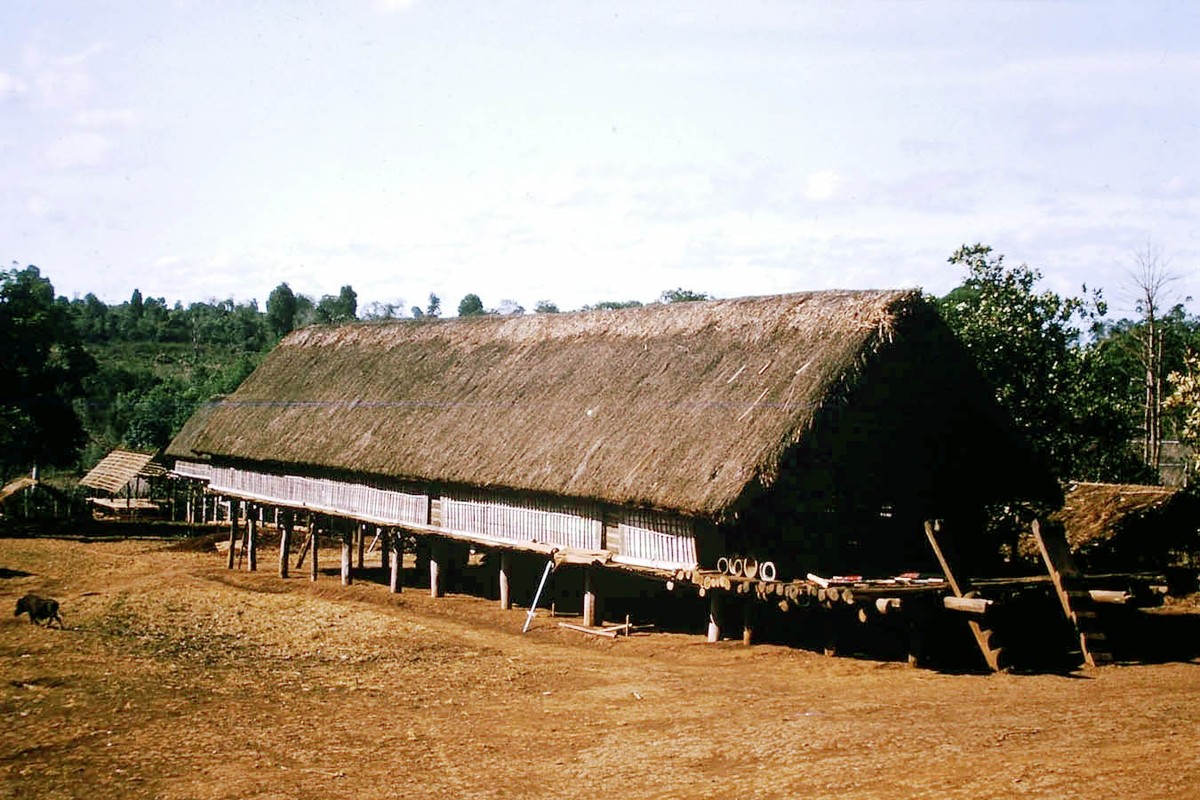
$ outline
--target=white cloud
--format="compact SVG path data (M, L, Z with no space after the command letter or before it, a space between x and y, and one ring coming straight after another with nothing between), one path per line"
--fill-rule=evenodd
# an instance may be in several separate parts
M416 4L416 0L377 0L376 5L381 11L389 12L404 11L412 7Z
M97 133L73 133L62 137L49 146L44 153L45 159L50 166L59 169L94 166L101 164L112 149L112 143L105 137Z
M807 181L806 197L811 200L822 200L831 199L836 193L842 182L842 177L832 170L824 170L809 175Z
M21 78L6 72L0 72L0 99L4 99L8 97L15 97L24 94L27 90L27 85Z
M104 110L86 110L75 113L72 118L72 122L76 127L95 128L119 128L126 129L133 128L137 123L139 119L137 114L131 110L115 109L106 109Z

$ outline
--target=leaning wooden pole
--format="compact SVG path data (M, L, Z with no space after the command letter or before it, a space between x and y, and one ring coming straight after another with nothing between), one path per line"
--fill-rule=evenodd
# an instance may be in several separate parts
M930 544L952 591L957 598L965 596L959 585L938 541L938 536L941 532L942 524L940 520L924 522L925 531ZM992 630L984 627L974 620L968 620L968 625L989 668L993 671L1000 671L999 659L1001 650L990 645Z
M1086 589L1073 585L1080 574L1071 555L1065 536L1059 531L1054 535L1043 531L1039 520L1035 519L1032 524L1033 535L1052 582L1066 618L1072 624L1078 637L1081 654L1087 666L1092 667L1113 661L1104 631L1100 629L1097 611L1094 607L1094 600Z

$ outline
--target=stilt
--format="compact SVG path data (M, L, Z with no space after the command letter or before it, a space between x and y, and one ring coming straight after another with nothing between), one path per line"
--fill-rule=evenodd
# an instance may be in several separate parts
M395 593L401 593L403 582L403 536L399 531L392 529L387 533L388 545L391 549L390 592Z
M289 554L292 531L293 514L290 510L279 515L277 508L276 521L280 531L279 572L280 578L289 578Z
M743 632L742 641L745 646L753 645L754 615L755 608L753 599L745 599L743 602Z
M309 520L310 542L309 540L310 560L310 580L315 582L318 578L318 523L317 519L310 515Z
M438 598L443 596L443 584L442 565L446 558L446 549L440 540L435 538L431 543L429 567L430 571L430 597Z
M512 608L511 591L511 551L502 549L499 553L499 605L502 610L508 610Z
M247 570L253 572L257 570L257 549L258 527L259 520L257 508L248 504L247 509L247 525L246 529L247 551Z
M597 598L595 588L596 579L594 569L589 566L584 568L583 583L583 598L582 625L593 628L597 622Z
M367 527L366 523L358 523L357 528L357 569L362 570L365 564L365 542Z
M386 576L389 571L390 555L391 551L390 538L390 533L387 528L380 527L376 527L376 538L378 539L380 546L381 568Z
M357 525L354 528L344 529L342 533L341 583L344 587L353 584L352 561L352 551L354 535L357 530Z
M709 596L709 615L707 633L707 642L714 643L720 641L721 637L720 618L721 607L720 596L720 592L716 591L710 591Z
M238 527L238 518L236 501L230 501L230 527L229 548L227 565L227 569L234 569L237 543Z

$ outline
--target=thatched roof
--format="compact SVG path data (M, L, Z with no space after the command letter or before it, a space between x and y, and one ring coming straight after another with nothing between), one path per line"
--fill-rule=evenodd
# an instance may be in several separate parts
M1178 498L1189 500L1189 505L1195 505L1186 495L1182 495L1179 490L1171 487L1080 482L1068 487L1062 508L1049 516L1051 520L1062 524L1072 550L1077 550L1090 544L1107 540L1149 517L1162 514Z
M116 449L107 455L80 480L81 485L115 494L124 490L127 485L137 477L159 477L165 474L165 469L154 461L154 455Z
M169 455L269 462L445 484L520 490L657 508L718 518L749 490L774 483L786 452L803 439L823 405L840 401L866 362L901 334L910 317L936 318L916 291L833 291L655 306L618 311L309 327L288 335L233 395L208 407L167 450Z

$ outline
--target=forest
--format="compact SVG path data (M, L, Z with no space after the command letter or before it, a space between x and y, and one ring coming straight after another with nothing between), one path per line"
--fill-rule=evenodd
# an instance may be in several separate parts
M310 324L335 324L374 319L430 320L442 314L441 298L432 294L424 308L372 303L360 309L356 290L344 285L337 295L308 296L282 282L264 303L211 299L186 305L134 292L127 301L109 305L92 294L71 298L56 294L51 280L36 266L14 266L0 273L0 476L6 479L34 467L73 471L88 468L115 446L147 451L162 449L200 404L236 388L269 349L291 330ZM1150 245L1135 255L1124 292L1137 295L1135 318L1110 319L1103 291L1081 287L1079 296L1063 296L1041 288L1042 273L1026 264L1012 266L985 244L959 247L947 260L962 281L943 297L930 296L996 391L996 396L1060 479L1158 483L1164 442L1195 444L1200 430L1200 321L1170 289L1174 277L1159 252ZM472 292L458 303L457 316L560 312L554 301L539 300L532 313L509 299L490 309ZM711 299L706 293L679 288L665 291L653 302L670 303ZM610 300L580 309L616 309L643 304L636 300Z

